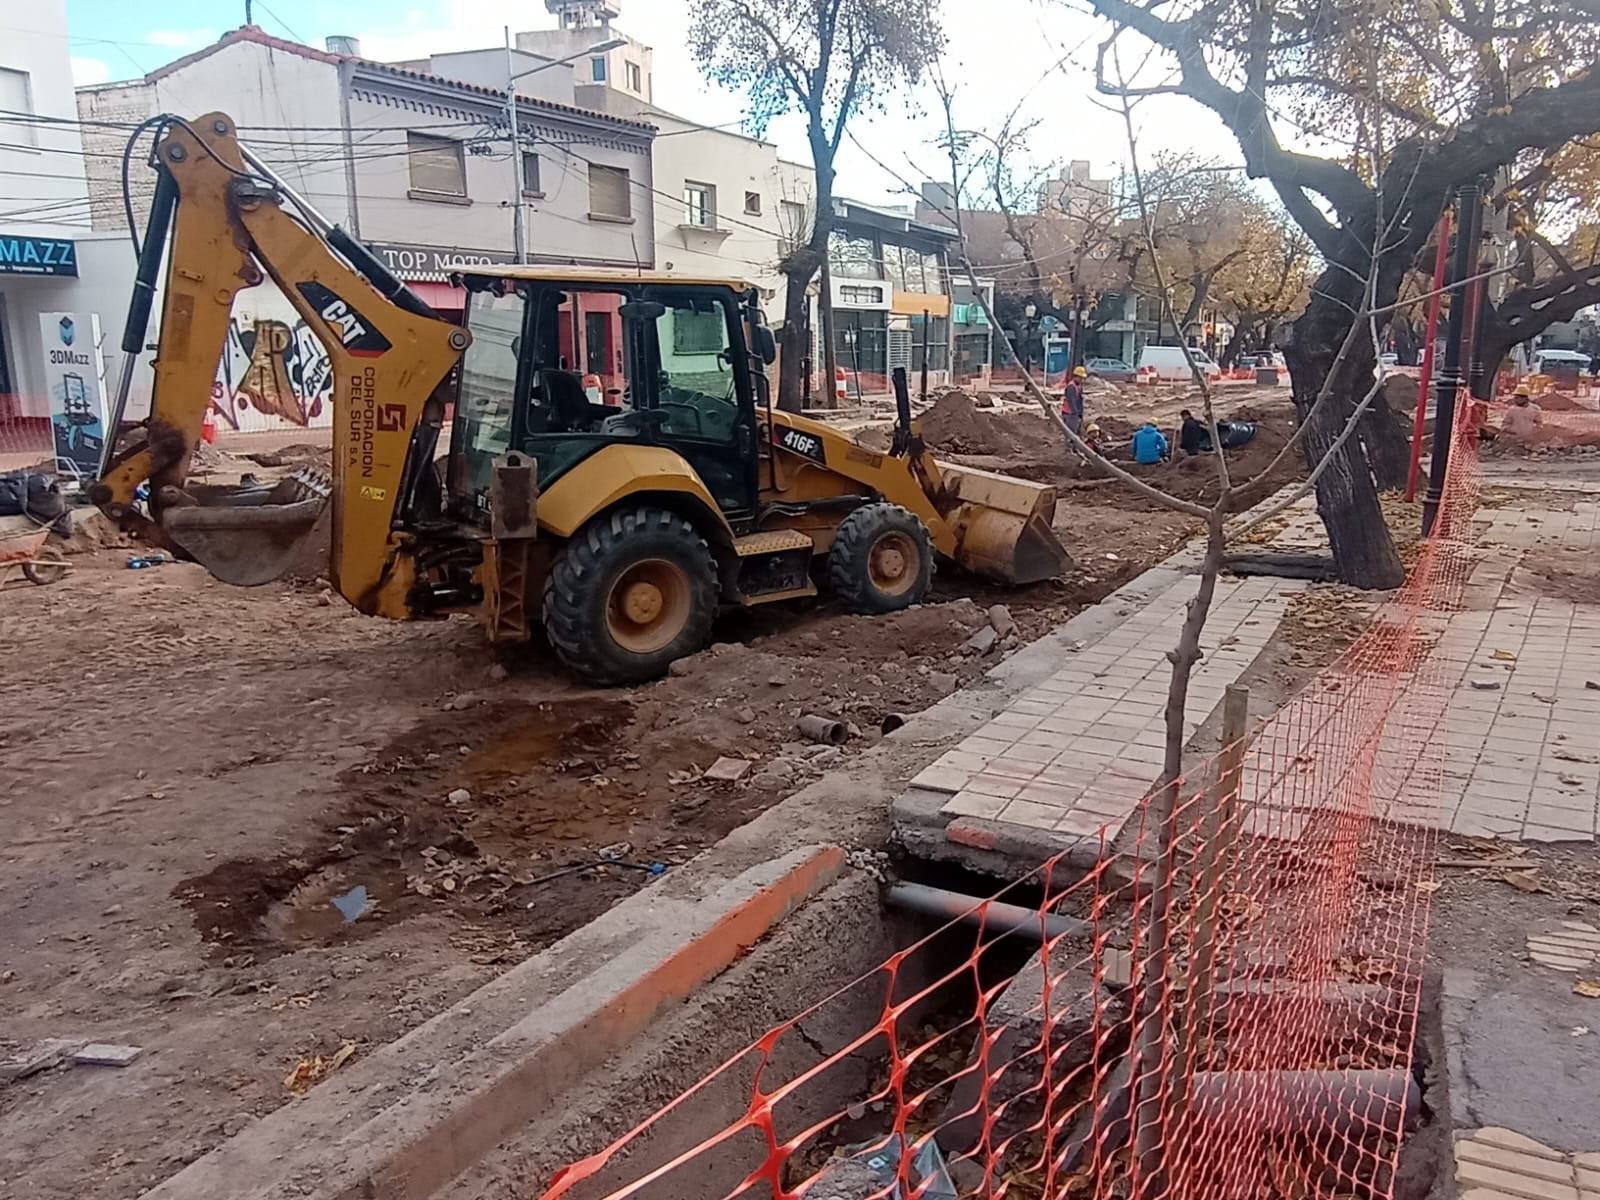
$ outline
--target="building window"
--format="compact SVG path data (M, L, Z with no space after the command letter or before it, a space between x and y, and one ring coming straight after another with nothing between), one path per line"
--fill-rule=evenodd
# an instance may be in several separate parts
M540 160L538 155L524 151L522 155L523 187L525 195L542 196L543 192L540 175Z
M677 355L701 355L721 353L727 347L727 334L720 308L710 312L698 312L683 308L673 308L673 352Z
M626 63L627 81L628 89L634 93L643 94L643 84L642 73L640 65L631 61Z
M629 172L625 169L590 163L589 170L590 216L615 219L631 219L631 201Z
M415 133L407 133L407 143L411 189L416 192L445 196L466 197L464 155L462 142Z
M686 181L684 190L685 224L706 228L715 228L716 222L715 189L712 185Z
M592 57L591 62L591 78L593 82L605 82L607 78L607 60L603 57Z
M870 307L882 306L884 300L882 288L878 286L851 284L843 284L838 288L840 303Z
M762 211L761 198L758 192L745 191L744 196L744 211L746 215L759 216Z
M841 277L864 279L885 279L883 265L875 240L870 236L856 236L837 229L830 233L830 260L833 273Z
M805 203L781 199L779 208L781 232L787 237L795 241L803 240L808 235L807 220L807 209Z
M0 110L31 114L33 109L29 76L27 72L6 68L0 68ZM8 121L0 115L0 140L30 147L35 146L37 127L35 121Z

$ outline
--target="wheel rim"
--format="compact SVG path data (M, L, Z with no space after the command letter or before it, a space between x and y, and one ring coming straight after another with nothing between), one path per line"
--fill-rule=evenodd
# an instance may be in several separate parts
M688 574L677 564L661 559L650 559L631 564L619 575L608 593L606 609L607 630L615 642L625 650L640 654L653 653L666 647L683 631L689 620L692 591Z
M881 536L873 545L868 560L869 577L873 586L884 595L896 596L904 594L912 589L918 579L920 554L911 536L899 531L890 531Z

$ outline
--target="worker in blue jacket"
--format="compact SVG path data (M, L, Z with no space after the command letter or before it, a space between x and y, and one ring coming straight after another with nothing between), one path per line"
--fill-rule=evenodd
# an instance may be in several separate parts
M1149 465L1163 461L1168 457L1169 449L1168 440L1152 421L1148 421L1132 435L1132 451L1135 461L1140 464Z

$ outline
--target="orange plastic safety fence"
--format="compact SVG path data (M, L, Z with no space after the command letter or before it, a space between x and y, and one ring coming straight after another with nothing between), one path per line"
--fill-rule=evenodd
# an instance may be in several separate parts
M891 957L870 973L777 1026L603 1151L566 1167L543 1193L544 1200L684 1197L843 1198L1133 1198L1137 1200L1393 1196L1400 1146L1421 1114L1414 1064L1449 686L1462 660L1446 626L1468 583L1477 492L1477 430L1462 422L1436 526L1399 591L1377 608L1362 638L1242 741L1173 785L1170 806L1148 796L1125 829L1090 840L1097 866L1080 853L1060 856L973 910L980 924L954 922ZM1020 928L1000 905L1027 905Z

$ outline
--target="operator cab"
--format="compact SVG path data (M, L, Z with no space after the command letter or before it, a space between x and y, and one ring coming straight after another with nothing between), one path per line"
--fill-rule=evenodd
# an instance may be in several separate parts
M469 299L465 322L473 337L462 364L447 472L451 515L466 522L486 523L493 460L514 449L534 457L541 491L593 454L617 444L663 446L678 452L692 466L735 529L753 523L758 494L757 405L764 402L765 378L746 349L745 321L755 325L758 350L772 344L750 289L734 284L624 275L612 278L530 269L511 276L463 276Z

